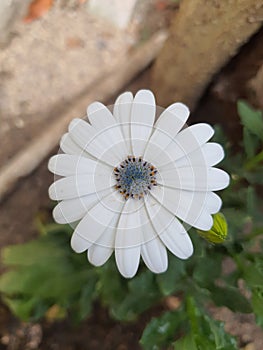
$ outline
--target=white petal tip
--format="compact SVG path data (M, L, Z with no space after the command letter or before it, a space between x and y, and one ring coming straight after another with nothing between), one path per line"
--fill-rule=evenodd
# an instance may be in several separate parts
M163 265L155 266L155 267L150 269L152 272L158 274L163 273L167 270L168 266L168 264Z
M114 249L106 247L101 247L94 245L88 249L87 255L89 262L93 265L97 267L99 267L105 264L106 262L110 257Z
M73 250L77 253L81 253L88 249L90 247L91 243L84 239L76 233L73 233L71 240L71 246Z
M180 102L177 102L168 107L168 110L173 113L184 118L185 119L187 119L190 114L190 111L188 107L184 104Z
M72 131L75 126L76 128L76 124L77 126L81 121L82 123L82 119L78 118L74 118L73 121L72 119L68 127L69 132L70 131Z
M117 104L127 103L128 100L129 102L133 99L133 95L132 92L128 91L126 92L125 92L118 96L118 97L116 101Z
M214 134L214 129L210 124L204 123L199 123L191 126L192 130L194 133L195 138L203 140L204 139L209 140Z
M63 224L68 223L61 210L59 205L57 205L53 210L52 215L56 223L61 224Z
M212 143L214 146L214 157L216 160L216 164L220 163L224 158L225 154L223 147L219 144L217 143Z
M90 115L95 112L105 108L104 104L103 104L100 102L96 101L92 103L87 107L87 114Z
M57 157L56 159L57 156L53 156L49 159L48 163L48 167L47 165L49 171L53 173L55 173L56 165L56 161Z
M94 256L93 252L91 252L90 248L87 253L88 261L93 265L96 267L99 267L103 265L105 263L103 262L99 259L97 258L99 257Z
M48 192L49 198L52 200L56 200L56 192L54 187L54 183L49 187Z
M229 186L230 184L230 175L229 177L228 173L224 172L225 173L224 177L225 175L225 183L223 188L221 189L223 189Z
M136 274L137 271L135 272L130 273L132 272L128 272L120 271L120 273L124 278L129 279L133 278Z
M230 176L224 171L220 169L214 168L216 169L216 173L214 170L213 174L214 176L213 185L214 187L212 188L217 188L214 190L222 190L228 187L230 183Z
M152 92L152 91L145 89L141 89L143 90L140 90L136 93L134 102L145 104L155 105L155 98L153 93Z
M115 257L117 266L119 271L124 278L131 278L135 276L137 272L140 260L140 248L136 247L138 248L132 248L122 249L124 248L119 249L115 249Z
M194 251L192 243L190 246L189 244L188 250L183 252L182 251L182 255L178 256L181 260L186 260L188 259L192 256Z
M209 231L212 228L213 224L213 219L211 215L208 216L210 217L207 217L206 221L203 221L199 223L198 221L198 223L193 225L193 227L197 228L197 229L205 231Z

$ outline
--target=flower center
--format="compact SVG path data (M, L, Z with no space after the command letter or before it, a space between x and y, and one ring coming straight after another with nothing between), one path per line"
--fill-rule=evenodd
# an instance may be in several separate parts
M157 170L152 164L144 160L140 157L128 156L118 167L114 168L114 173L117 181L116 188L124 197L126 199L130 198L140 199L152 189L152 186L157 186L156 176Z

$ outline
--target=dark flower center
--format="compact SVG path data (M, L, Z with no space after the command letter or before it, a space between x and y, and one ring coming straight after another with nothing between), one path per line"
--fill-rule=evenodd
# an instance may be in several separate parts
M131 198L140 199L152 189L152 186L156 186L157 184L156 178L157 170L152 164L144 160L140 157L128 156L118 167L114 168L114 173L117 181L116 185L116 189L123 195L125 199Z

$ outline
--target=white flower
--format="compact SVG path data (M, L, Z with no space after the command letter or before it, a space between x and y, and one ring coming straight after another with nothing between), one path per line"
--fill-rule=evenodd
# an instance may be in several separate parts
M50 186L49 193L51 199L60 201L53 211L54 219L59 223L74 223L75 228L71 241L72 249L79 253L87 251L88 260L96 266L100 266L106 262L114 251L118 269L124 277L131 278L136 274L141 256L148 268L155 273L164 272L167 268L167 247L173 254L182 259L186 259L192 255L193 247L184 223L201 230L209 230L213 224L212 214L217 213L221 206L221 199L213 192L227 187L229 183L228 173L213 167L225 157L222 147L216 143L207 143L214 133L212 126L203 123L184 127L190 111L181 103L175 103L164 110L155 124L156 109L154 95L148 90L141 90L134 96L129 92L124 93L117 98L112 112L101 103L95 102L88 107L87 112L89 122L76 118L70 123L68 132L62 137L60 145L64 153L53 156L49 162L49 168L54 174L64 177L57 180Z

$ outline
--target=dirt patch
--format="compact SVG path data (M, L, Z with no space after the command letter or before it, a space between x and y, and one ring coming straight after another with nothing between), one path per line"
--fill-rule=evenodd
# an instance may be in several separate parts
M2 322L8 319L8 323L1 324L1 317L0 322L1 329L5 329L5 335L0 331L1 342L0 349L11 350L83 350L113 350L140 350L139 340L144 328L151 318L160 314L165 308L161 305L157 306L149 312L140 316L137 322L122 323L112 320L109 316L107 310L102 307L97 303L95 303L91 317L77 326L72 325L69 320L61 322L50 323L45 322L32 324L30 323L21 323L10 316L5 307L1 307Z

